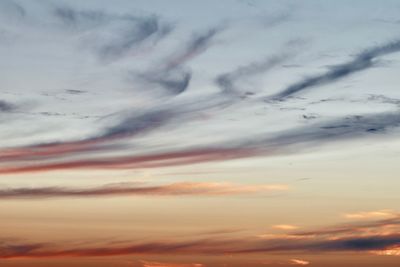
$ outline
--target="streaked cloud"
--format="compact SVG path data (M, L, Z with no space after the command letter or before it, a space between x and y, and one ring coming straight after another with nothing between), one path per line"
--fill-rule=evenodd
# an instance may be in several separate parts
M186 165L197 163L219 161L260 156L272 156L296 153L318 146L335 141L353 139L384 132L400 126L400 115L395 112L358 116L348 116L334 120L303 126L281 131L271 136L258 135L253 137L227 141L223 143L211 144L207 146L157 153L132 156L106 157L94 159L83 159L58 162L47 162L14 166L9 164L5 167L0 168L0 173L12 173L46 171L65 169L94 168L115 168L128 169ZM161 120L170 118L167 113L158 112L154 114L154 123L148 123L147 113L141 122L138 116L129 124L120 124L127 125L127 129L110 128L104 136L108 137L121 135L125 132L130 135L156 127ZM96 139L89 141L82 141L83 147L78 143L77 149L85 149L86 142L97 142ZM3 153L5 158L16 152L6 149ZM18 159L19 152L12 156ZM22 149L23 157L26 151ZM34 154L40 150L34 150ZM56 143L56 152L58 147Z
M386 209L384 210L370 211L366 211L351 213L344 214L345 217L349 219L373 219L383 217L394 217L398 214L392 210L388 210Z
M371 251L372 254L384 256L400 256L400 245L394 245L394 246L381 250L379 250Z
M180 66L194 57L204 52L208 49L216 35L222 31L224 27L215 27L210 29L205 32L193 34L189 41L186 44L184 48L170 56L170 58L166 60L166 64L165 67L167 70L174 69Z
M400 51L400 41L396 40L364 50L346 63L336 65L332 67L326 72L320 75L312 76L304 79L289 86L279 93L270 97L275 100L281 100L301 91L314 87L320 86L335 82L353 74L359 72L366 70L375 66L376 60L385 55L398 52Z
M398 233L400 222L398 217L394 220L390 221L386 220L378 221L366 225L362 223L351 225L341 231L329 231L311 230L307 232L307 235L314 235L308 239L262 239L255 237L243 235L239 238L236 234L234 237L216 235L203 239L198 239L159 241L141 243L139 242L121 245L109 244L91 246L67 248L64 243L63 247L51 246L44 244L13 244L3 242L0 246L0 258L6 259L17 258L91 257L92 256L100 257L124 255L166 255L213 255L267 253L271 254L295 252L305 253L316 252L320 253L331 252L341 253L342 252L353 252L374 253L387 251L387 254L394 253L400 245L400 237ZM372 231L369 235L363 235L353 229L369 227ZM397 228L391 233L386 233L381 231L389 224L393 225ZM293 264L304 265L309 261L295 259L298 261L292 261ZM352 233L343 237L343 232ZM301 235L305 233L292 233L295 235ZM333 226L328 228L334 229L338 227Z
M73 197L77 198L90 197L132 196L218 196L236 195L257 194L279 191L286 191L289 187L286 185L244 185L220 182L216 183L197 182L182 182L162 185L155 185L124 183L107 185L98 187L79 188L63 187L24 187L0 189L0 199L10 199L8 198L27 199L58 198Z
M141 261L143 267L204 267L204 265L199 263L167 263L163 262L145 261Z

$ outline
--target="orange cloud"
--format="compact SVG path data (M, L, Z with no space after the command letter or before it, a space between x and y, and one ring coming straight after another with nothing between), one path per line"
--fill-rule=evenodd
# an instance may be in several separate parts
M298 253L349 252L357 252L372 253L380 255L397 255L400 247L400 236L399 232L400 218L396 220L384 220L368 224L368 228L378 228L374 230L379 233L379 228L385 227L389 223L397 226L397 230L390 234L361 235L356 232L350 236L341 236L342 232L326 231L322 234L317 234L320 230L310 231L315 233L312 237L305 239L288 239L284 238L268 239L262 239L244 234L240 236L236 234L231 237L216 235L201 239L191 238L185 240L180 238L169 240L129 243L120 244L112 243L97 244L93 246L88 245L80 246L64 244L38 244L10 243L11 241L0 240L0 259L25 258L53 258L102 257L124 255L229 255L259 253L268 254L294 252ZM292 259L292 264L306 265L307 261L299 259ZM348 226L347 231L352 231L357 225ZM360 223L361 227L367 227Z
M294 230L299 228L298 226L285 224L278 224L280 225L276 225L272 226L273 228L281 230Z
M400 245L395 245L397 246L390 247L386 249L382 250L371 251L371 253L376 255L391 256L400 256Z
M188 263L190 264L184 263L171 263L155 262L145 261L141 261L143 267L204 267L204 265L203 264L195 263Z
M344 215L346 218L351 219L366 219L384 217L392 217L396 215L396 214L394 211L385 209L386 210L381 210L364 212L348 213Z
M292 265L309 265L310 263L311 262L299 259L291 259L290 262Z

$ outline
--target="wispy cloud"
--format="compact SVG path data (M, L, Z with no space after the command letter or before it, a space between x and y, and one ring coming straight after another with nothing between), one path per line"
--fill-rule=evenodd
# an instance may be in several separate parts
M311 120L314 115L303 115L304 119L310 120L310 124L306 126L295 126L280 131L264 133L248 134L238 137L227 135L224 141L213 141L211 135L209 143L201 145L193 145L192 140L186 140L185 146L178 143L166 144L150 151L145 147L137 153L126 155L134 137L147 137L151 134L161 134L161 130L168 128L178 128L199 118L206 111L208 116L220 115L222 108L237 102L237 97L219 93L208 94L204 97L188 97L183 100L158 101L146 108L134 108L119 112L98 131L71 141L66 141L60 137L59 142L37 143L31 145L12 148L4 148L0 150L0 173L11 173L85 168L149 168L190 164L262 156L273 156L285 154L300 153L308 149L332 142L382 134L400 125L399 112L391 112L343 116L336 119L322 121L322 116L315 120ZM159 16L151 15L138 16L94 10L83 10L55 5L52 20L58 21L60 27L74 31L111 31L115 25L119 38L102 39L97 48L105 49L112 58L122 58L140 43L162 34L168 25ZM193 34L180 46L161 60L157 67L152 67L142 75L149 88L153 85L161 87L174 96L188 90L193 74L186 65L189 61L207 51L215 42L225 27L213 27ZM397 52L400 47L399 42L391 42L365 50L348 62L336 66L324 74L296 83L278 95L278 98L286 97L301 90L343 78L351 74L374 66L374 62L382 56ZM241 91L237 84L243 79L264 73L288 58L287 53L278 53L260 60L248 63L222 74L215 81L223 91ZM0 111L10 111L9 102L0 102ZM251 107L255 102L240 103ZM75 93L81 90L67 91ZM274 125L267 125L271 130ZM115 156L110 156L111 150Z
M221 88L223 93L230 94L247 93L245 92L240 92L244 90L242 90L237 87L236 82L242 79L264 73L273 68L277 66L283 62L289 57L283 54L278 56L270 57L266 58L266 59L248 64L249 65L242 66L231 72L219 75L216 79L216 84Z
M349 219L373 219L383 217L394 217L398 214L397 213L391 210L379 210L375 211L366 211L351 213L344 214L345 217Z
M177 68L194 57L206 51L212 43L212 42L219 32L220 33L223 29L223 27L216 27L210 29L206 32L194 34L184 47L182 49L170 56L170 58L166 60L165 68L168 70Z
M173 53L165 59L159 65L144 73L132 76L145 82L147 86L159 86L165 90L168 94L177 95L182 93L188 89L192 76L192 72L184 66L189 61L207 51L207 50L212 44L217 35L222 32L222 27L215 27L206 31L192 35L183 47L179 47L176 52Z
M203 146L157 153L129 156L104 157L95 159L83 159L58 162L46 162L14 166L10 165L0 168L0 173L10 173L57 170L62 169L95 168L119 168L126 169L158 167L185 165L197 163L219 161L260 156L272 156L296 153L324 144L335 141L352 139L383 132L391 129L400 126L400 116L395 112L340 118L326 122L289 129L267 136L260 135ZM149 127L154 127L157 123L158 116L168 119L168 113L156 113L154 123L141 123L135 119L140 124L130 123L127 129L121 128L116 131L112 128L104 136L111 136L121 134L126 130L129 135L137 131L144 131ZM6 149L4 157L9 156Z
M104 12L100 10L79 10L66 6L55 6L53 14L67 29L79 31L93 31L93 45L99 58L108 62L119 59L126 55L135 48L139 48L146 40L150 42L147 44L153 45L166 36L171 32L173 28L171 24L161 21L159 17L153 15L143 16L136 16L129 14L112 14ZM102 31L97 31L100 27Z
M237 195L255 194L284 191L288 190L288 186L276 184L274 185L243 185L219 182L213 183L180 182L178 183L160 185L134 184L128 183L114 184L97 187L82 188L60 187L24 187L0 189L0 199L29 199L58 198L73 197L77 198L88 197L100 197L123 196L181 196L185 195L190 196L214 196Z
M215 79L215 83L220 87L222 92L226 94L232 95L238 95L244 97L250 94L250 95L255 93L250 90L243 90L244 85L239 83L242 81L262 74L265 75L269 71L273 69L282 65L286 61L294 57L299 47L303 45L304 41L305 40L295 39L287 42L283 44L282 52L275 55L266 57L260 60L255 61L239 67L229 72L220 75Z
M328 71L322 74L306 78L289 86L282 91L270 97L270 99L277 100L283 100L283 99L301 91L314 87L323 85L338 81L355 73L363 71L375 66L375 61L381 57L386 55L400 51L400 41L393 41L379 46L373 47L369 49L363 51L348 62L331 67Z

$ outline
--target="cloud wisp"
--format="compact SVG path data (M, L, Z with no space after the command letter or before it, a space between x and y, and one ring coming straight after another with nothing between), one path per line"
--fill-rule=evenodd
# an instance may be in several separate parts
M107 185L98 187L79 188L63 187L24 187L0 189L0 199L32 199L55 198L75 198L98 197L135 196L222 196L237 195L260 194L271 192L276 192L285 191L290 188L286 185L275 184L267 185L263 184L259 185L244 185L220 182L216 183L204 182L182 182L162 185L155 185L124 183Z
M239 80L257 75L262 74L284 62L288 57L288 55L282 55L284 54L276 56L267 58L261 61L253 62L247 65L242 66L231 72L226 73L218 76L215 81L217 85L221 88L222 92L226 94L237 94L243 91L239 89L236 84Z
M207 51L209 47L213 44L214 39L222 32L222 27L215 27L206 31L192 35L190 39L186 41L186 45L180 48L174 53L165 59L163 61L160 65L142 74L133 76L145 82L146 86L158 86L171 95L177 95L183 93L188 89L192 76L192 72L184 66L185 64L196 57Z
M53 15L60 21L62 26L69 30L81 32L90 32L94 39L92 43L98 57L103 61L110 62L121 59L129 54L133 49L138 48L142 45L146 44L152 46L169 34L173 29L171 24L164 22L158 17L153 15L143 16L137 16L129 14L113 14L104 12L100 10L77 10L71 7L63 6L56 6L53 11Z
M205 52L210 46L217 35L219 33L223 30L223 27L214 27L202 33L194 34L191 38L187 43L185 47L171 56L170 58L166 60L165 69L169 70L174 69L182 65L200 54Z
M394 41L368 49L363 51L348 62L331 67L328 71L322 74L306 78L289 86L282 91L268 98L274 100L282 100L292 95L313 87L324 85L338 81L355 73L363 71L375 66L375 61L381 57L388 54L395 53L400 51L400 41Z
M348 213L344 214L344 217L350 219L372 219L379 218L392 217L396 215L396 213L392 210L377 210L375 211L364 211L360 212Z

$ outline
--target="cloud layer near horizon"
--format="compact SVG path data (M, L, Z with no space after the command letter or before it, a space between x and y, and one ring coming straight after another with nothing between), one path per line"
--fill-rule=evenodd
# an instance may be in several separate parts
M357 223L301 232L290 232L287 237L263 238L248 236L237 237L221 236L213 236L201 239L192 239L181 241L158 241L143 243L133 243L121 245L111 245L68 248L67 244L59 247L42 244L8 244L4 242L0 247L0 258L4 259L19 258L89 257L102 257L124 255L161 255L165 254L172 255L227 255L261 253L273 254L299 252L303 253L314 252L322 253L333 252L337 253L350 252L377 253L400 248L400 236L398 232L400 223L399 216L367 224L363 223Z

